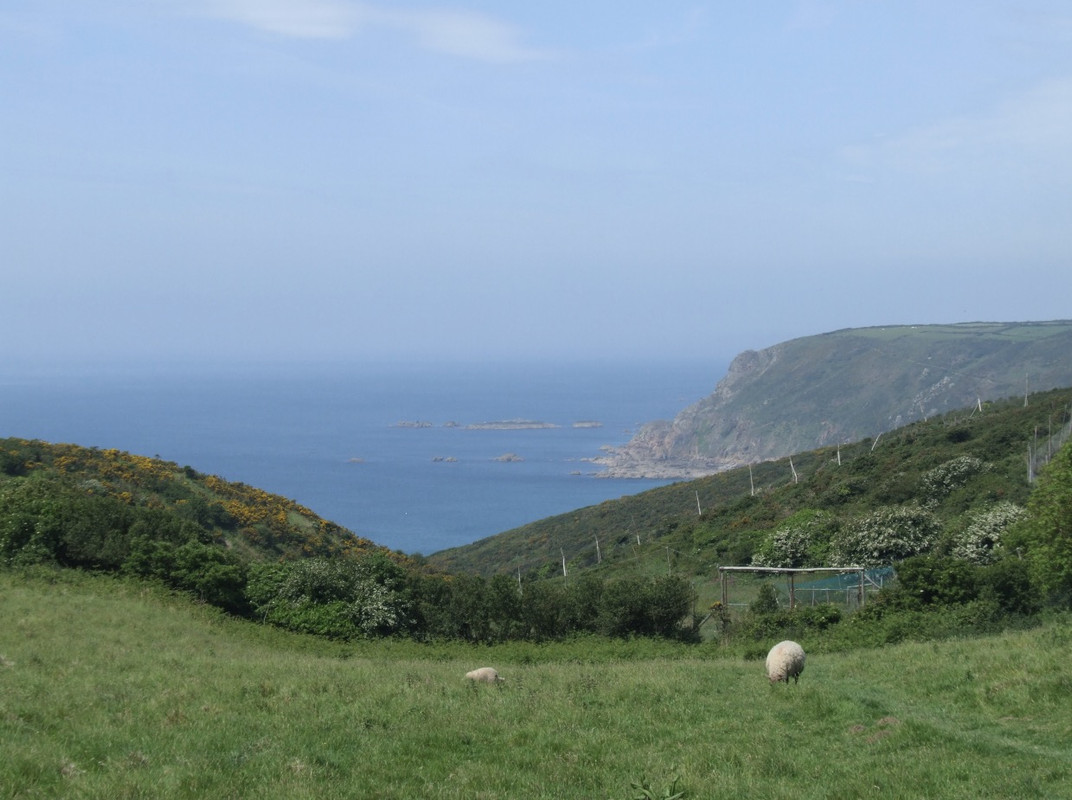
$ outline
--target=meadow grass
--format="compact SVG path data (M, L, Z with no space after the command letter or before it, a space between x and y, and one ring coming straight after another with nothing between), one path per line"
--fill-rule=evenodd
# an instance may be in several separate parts
M0 798L624 798L637 796L631 784L645 779L659 794L677 781L687 798L1045 798L1072 797L1072 632L1066 620L998 636L812 656L798 685L768 685L760 662L725 657L716 646L589 640L542 646L515 644L495 648L401 642L331 643L225 618L210 608L133 584L65 573L47 578L0 574ZM501 686L467 684L466 670L493 665L508 679Z

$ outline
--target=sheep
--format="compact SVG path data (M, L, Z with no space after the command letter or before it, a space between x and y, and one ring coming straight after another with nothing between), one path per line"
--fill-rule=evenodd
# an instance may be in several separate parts
M798 682L805 665L805 653L801 646L795 642L787 640L774 645L769 652L766 659L766 671L771 684L784 681L788 684L790 677L794 678L794 683Z
M503 682L505 679L501 677L495 669L491 667L483 667L471 671L466 674L466 678L472 681L477 682L496 683Z

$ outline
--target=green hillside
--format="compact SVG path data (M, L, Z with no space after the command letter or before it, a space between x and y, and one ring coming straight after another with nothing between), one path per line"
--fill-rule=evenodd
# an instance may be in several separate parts
M114 451L9 439L0 445L0 568L94 571L166 585L239 616L287 629L342 640L401 637L424 642L556 641L591 634L623 638L640 636L696 642L709 637L747 654L772 635L800 637L827 650L1015 626L1048 608L1072 606L1072 539L1066 527L1072 507L1072 445L1061 445L1072 429L1072 390L1057 390L1002 402L982 403L847 446L820 449L582 509L425 559L394 554L346 532L288 500L165 462ZM719 566L748 564L777 568L896 567L897 581L843 625L841 609L801 609L779 598L769 581L741 582L734 597L719 601ZM1036 482L1028 479L1052 456Z
M457 639L484 642L521 638L557 638L580 632L677 637L685 631L680 624L690 608L689 588L681 582L647 581L598 599L544 598L555 613L531 606L535 592L523 604L513 585L490 584L473 576L451 575L357 537L290 500L168 462L117 451L17 439L0 440L0 568L82 570L134 578L184 591L230 613L295 631L346 640L400 635L420 640Z
M7 492L79 498L80 513L89 519L102 516L113 532L132 527L142 516L181 521L198 539L215 544L244 557L257 560L387 552L385 548L364 539L287 498L240 483L201 473L192 467L113 449L88 448L72 444L8 438L0 440L0 486ZM116 559L126 556L129 543L114 541L110 546ZM72 547L70 558L75 563L81 558ZM104 547L97 553L97 559L107 558ZM90 546L102 544L98 541L86 543Z
M1052 798L1072 796L1072 752L1068 747L1072 702L1067 666L1072 630L1064 616L1027 631L835 654L811 652L799 685L769 686L760 661L725 657L715 646L641 646L635 641L534 645L428 647L392 641L339 645L226 618L206 606L133 585L71 573L38 580L0 573L0 742L0 798L151 798L155 800L353 798L510 798L514 800L640 797L643 784L655 798L681 791L683 798L758 797L792 800L843 798ZM466 686L465 671L493 663L507 679L501 686Z
M896 326L849 329L791 340L760 350L739 354L712 394L679 413L673 421L654 422L641 428L632 441L602 459L611 476L693 478L728 468L878 435L909 423L984 402L1072 385L1072 321L1042 322Z
M1029 448L1047 449L1048 433L1058 434L1069 424L1072 390L1061 389L1013 399L985 403L916 422L877 437L842 446L826 447L659 488L552 517L461 547L430 555L427 562L443 570L485 574L520 573L549 577L561 573L563 556L569 572L594 569L607 576L667 569L668 555L672 570L699 580L715 579L717 565L745 565L777 528L794 515L809 510L825 513L829 528L847 529L879 508L926 504L942 526L947 543L969 524L971 516L1001 501L1024 506L1031 490L1026 460ZM926 481L927 473L959 459L977 459L980 468L954 489L937 497Z

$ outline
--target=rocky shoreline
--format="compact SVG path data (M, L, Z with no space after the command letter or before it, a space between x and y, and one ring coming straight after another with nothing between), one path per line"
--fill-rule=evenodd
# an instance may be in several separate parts
M593 475L597 478L618 479L684 480L691 480L707 476L738 465L734 464L721 466L705 461L692 461L677 459L646 458L634 452L629 452L624 448L604 448L608 454L592 459L590 462L602 468Z

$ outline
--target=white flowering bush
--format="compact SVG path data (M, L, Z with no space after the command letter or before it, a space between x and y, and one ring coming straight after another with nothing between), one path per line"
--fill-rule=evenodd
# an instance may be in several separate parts
M1027 513L1025 509L1011 502L1003 501L985 510L972 515L966 528L954 538L950 555L973 563L982 565L994 563L1000 554L1001 536L1009 526L1025 517Z
M400 568L385 557L369 556L361 560L314 558L280 564L257 565L252 569L247 588L247 597L257 613L264 621L294 630L341 638L389 634L399 629L407 620L408 605L404 596Z
M397 628L404 619L405 603L398 593L375 581L367 579L360 582L355 588L356 599L349 604L347 611L350 618L357 629L367 636L389 633Z
M927 502L938 502L963 485L971 478L990 469L989 464L974 456L964 455L950 460L924 473L921 479L922 488Z
M836 566L876 566L887 565L911 556L925 553L935 545L941 531L941 523L933 513L923 507L913 505L881 508L847 527L836 539L832 560Z
M830 538L831 515L820 511L806 510L792 516L769 535L753 556L753 565L767 567L787 567L792 568L817 565L821 562Z
M754 555L752 563L756 566L769 567L801 567L805 562L810 541L810 534L805 526L789 526L779 528L770 534L768 539Z

